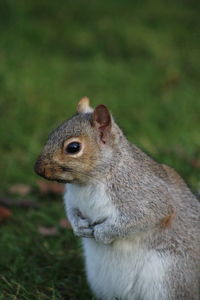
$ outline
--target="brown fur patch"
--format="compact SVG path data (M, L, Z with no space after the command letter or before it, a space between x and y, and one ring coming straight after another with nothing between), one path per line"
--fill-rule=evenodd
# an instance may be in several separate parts
M161 220L161 225L163 228L167 228L171 227L172 222L175 216L175 213L174 212L172 213Z
M86 136L78 136L80 137L69 138L71 139L65 141L63 149L60 149L54 154L53 159L55 165L60 166L60 170L58 167L54 175L55 177L59 177L65 179L69 177L83 182L88 180L90 171L94 170L98 159L97 158L97 153L98 151L96 146L93 140ZM66 154L64 150L68 142L73 139L81 142L83 146L83 151L81 155L80 156L76 155L74 155ZM70 169L70 172L62 172L65 167Z

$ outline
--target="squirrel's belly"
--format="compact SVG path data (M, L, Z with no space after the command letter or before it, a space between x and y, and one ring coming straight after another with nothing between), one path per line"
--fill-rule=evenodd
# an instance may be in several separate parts
M168 258L164 259L162 258L155 252L142 249L138 241L134 242L122 240L112 245L105 245L97 243L91 239L83 239L83 244L85 253L86 267L88 280L91 287L96 296L102 299L111 300L118 298L124 300L130 300L139 299L150 300L148 299L161 300L160 296L163 291L164 286L162 284L165 273L169 264Z

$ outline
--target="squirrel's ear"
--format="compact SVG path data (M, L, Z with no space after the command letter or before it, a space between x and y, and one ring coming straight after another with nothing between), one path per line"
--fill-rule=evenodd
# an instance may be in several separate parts
M90 101L88 97L83 97L79 102L77 106L77 112L80 113L92 113L94 111L92 107L90 105Z
M93 113L93 117L92 124L99 132L100 137L101 141L105 144L107 142L111 128L111 116L109 111L105 105L100 105L96 107Z

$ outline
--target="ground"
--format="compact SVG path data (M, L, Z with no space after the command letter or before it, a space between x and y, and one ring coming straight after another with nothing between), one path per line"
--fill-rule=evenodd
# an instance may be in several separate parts
M95 0L59 1L7 0L0 3L0 24L1 28L0 49L0 90L1 166L0 170L1 182L1 197L20 198L9 193L9 189L15 184L21 183L31 186L32 192L27 196L41 206L37 209L27 209L11 207L13 215L7 222L1 222L0 253L0 300L67 299L93 299L86 284L79 240L73 236L71 230L62 229L57 224L65 216L61 196L53 198L41 194L36 182L38 178L33 171L34 162L51 130L74 113L77 102L81 97L86 95L91 98L93 105L104 103L109 107L128 138L160 162L173 166L185 179L195 192L200 188L199 170L200 166L200 141L199 132L200 112L199 87L200 71L200 21L199 14L200 4L194 0L169 0L168 2L159 0L129 1L99 1ZM38 233L38 226L58 226L58 235L46 237Z

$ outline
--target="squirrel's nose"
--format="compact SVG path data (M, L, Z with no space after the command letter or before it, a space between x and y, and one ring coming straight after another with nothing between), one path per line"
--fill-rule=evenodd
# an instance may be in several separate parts
M38 159L35 164L34 169L35 172L39 175L43 177L45 176L45 168L41 160L39 159Z

